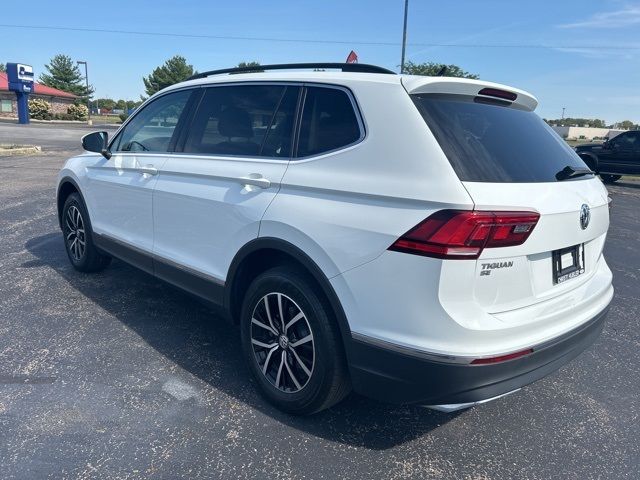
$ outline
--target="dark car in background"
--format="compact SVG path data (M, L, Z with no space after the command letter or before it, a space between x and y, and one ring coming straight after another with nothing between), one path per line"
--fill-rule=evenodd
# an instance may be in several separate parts
M640 175L640 130L636 131L628 131L620 134L608 140L601 144L586 144L577 146L575 149L578 154L592 170L598 173L604 182L614 182L620 179L622 175Z

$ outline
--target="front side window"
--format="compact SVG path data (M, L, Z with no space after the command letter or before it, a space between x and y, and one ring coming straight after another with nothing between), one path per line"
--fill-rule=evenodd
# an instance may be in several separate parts
M314 87L308 87L302 114L297 156L302 157L324 153L355 143L361 138L361 131L359 122L349 95L343 90L334 88Z
M282 85L238 85L207 88L194 119L183 151L187 153L218 155L277 157L290 157L292 134L299 91L299 87Z
M183 90L164 95L155 100L138 112L126 126L113 143L112 150L123 152L168 152L175 142L174 135L176 127L191 94L191 90Z

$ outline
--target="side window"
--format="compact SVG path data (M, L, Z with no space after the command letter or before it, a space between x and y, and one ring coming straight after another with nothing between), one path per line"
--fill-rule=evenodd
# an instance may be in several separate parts
M308 87L302 114L297 156L302 157L326 152L346 146L359 140L361 136L361 129L352 103L349 96L345 91L336 88Z
M634 139L631 133L622 133L613 138L612 141L614 148L622 150L629 150L633 148Z
M628 134L630 138L631 144L630 149L636 152L640 152L640 132L632 132Z
M183 90L162 96L145 107L129 122L113 143L112 150L123 152L138 152L142 151L157 152L167 152L172 145L172 141L177 124L191 94L192 90Z
M271 157L290 157L292 137L299 87L279 85L243 85L241 86L211 87L207 89L195 116L183 151L187 153L199 153L217 155L260 156Z

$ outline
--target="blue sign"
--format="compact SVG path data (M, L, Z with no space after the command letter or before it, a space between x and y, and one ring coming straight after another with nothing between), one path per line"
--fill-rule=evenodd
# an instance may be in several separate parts
M6 67L8 79L8 87L10 91L16 92L17 100L19 124L25 124L29 123L28 101L28 95L34 91L34 75L32 66L18 63L7 63Z
M29 65L14 63L7 63L7 73L9 85L9 90L20 92L31 93L33 90L34 79L33 68Z

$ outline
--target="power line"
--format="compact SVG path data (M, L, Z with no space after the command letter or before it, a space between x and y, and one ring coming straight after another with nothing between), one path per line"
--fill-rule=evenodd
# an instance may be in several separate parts
M296 38L256 37L197 34L142 31L105 29L74 27L27 25L7 24L0 24L0 28L30 29L39 30L67 31L88 33L119 34L179 38L208 39L238 41L250 41L317 44L360 45L397 47L399 42L390 42L355 40L320 40ZM483 48L534 49L569 49L592 50L640 50L640 45L563 45L541 44L491 44L435 43L407 43L408 46L417 47L470 48Z

